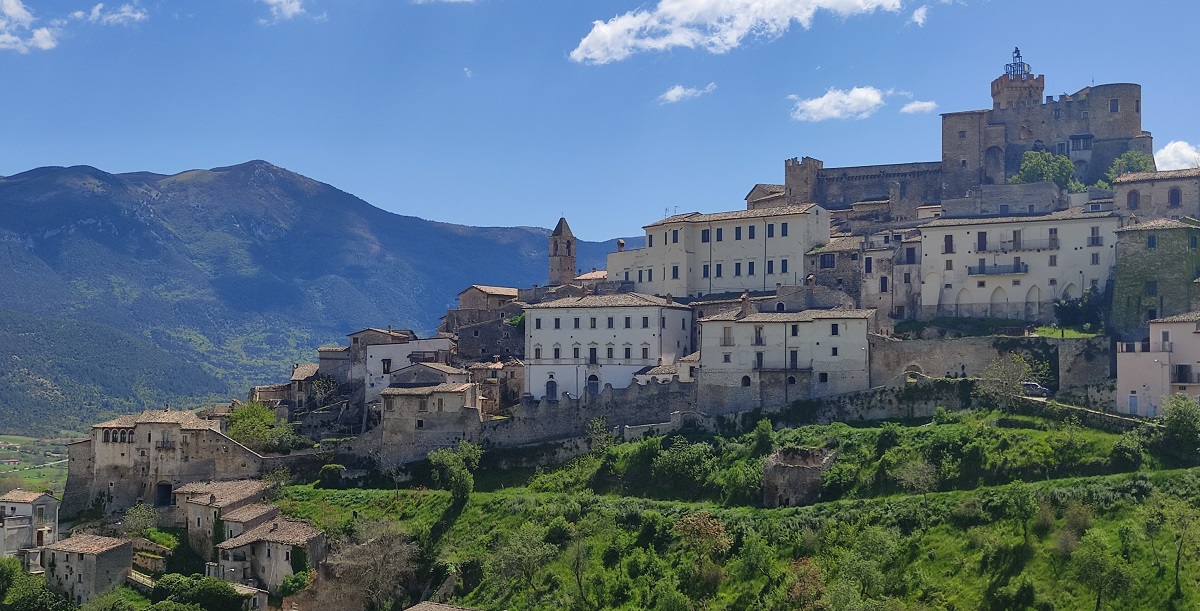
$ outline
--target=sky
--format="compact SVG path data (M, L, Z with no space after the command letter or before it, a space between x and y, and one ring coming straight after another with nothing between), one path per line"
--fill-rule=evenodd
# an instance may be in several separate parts
M1015 45L1047 85L1046 94L1072 93L1092 83L1136 82L1143 86L1143 128L1153 133L1160 169L1196 165L1200 132L1194 108L1200 93L1193 29L1200 20L1200 3L1155 1L1133 6L1126 0L197 0L147 0L105 3L71 0L0 0L0 176L48 165L90 165L109 172L149 171L168 174L262 159L342 189L390 212L476 226L551 226L564 214L576 235L589 241L641 234L641 227L674 212L738 210L754 183L782 183L785 158L815 156L829 167L940 160L940 113L988 108L990 81L1002 73Z

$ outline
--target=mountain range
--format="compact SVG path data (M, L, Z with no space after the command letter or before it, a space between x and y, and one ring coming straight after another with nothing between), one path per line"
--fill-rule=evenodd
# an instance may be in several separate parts
M548 229L525 227L469 227L390 213L331 186L260 160L238 165L166 175L144 172L112 174L87 166L39 168L0 179L0 360L0 431L36 433L76 430L98 417L173 402L219 401L244 395L249 385L286 379L292 362L314 361L317 345L344 342L346 334L368 326L390 326L430 333L460 291L473 283L522 287L546 282ZM615 240L600 243L578 242L578 267L604 267L605 254L615 249Z

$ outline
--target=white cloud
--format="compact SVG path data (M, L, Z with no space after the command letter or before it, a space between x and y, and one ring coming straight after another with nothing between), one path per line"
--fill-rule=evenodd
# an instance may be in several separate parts
M606 21L594 21L591 30L570 54L570 59L575 62L601 64L622 60L637 52L667 50L678 47L691 48L702 47L712 53L723 53L739 46L744 38L751 35L772 38L783 35L794 21L807 30L811 26L815 12L822 10L846 17L882 10L897 12L902 8L902 0L660 0L653 9L640 8L614 17Z
M259 19L259 23L263 25L269 25L294 19L303 16L311 16L318 21L322 21L326 19L326 13L313 16L307 10L305 6L306 0L257 0L267 5L271 14L271 19Z
M97 3L90 12L76 11L71 14L72 19L85 20L91 23L97 23L103 25L126 25L147 20L149 15L142 9L131 4L124 4L114 10L104 11L104 3Z
M909 23L913 23L922 28L926 21L929 8L929 5L923 5L914 10L910 18Z
M465 77L469 79L473 77L473 72L471 69L467 68L463 68Z
M802 121L817 122L832 119L863 119L869 117L885 104L884 99L885 93L877 88L869 86L865 87L855 87L847 91L834 88L829 89L822 97L804 99L792 94L788 99L796 101L790 116L795 120Z
M900 110L901 113L915 114L916 113L929 113L934 111L939 107L935 101L918 101L914 100L904 105Z
M29 53L32 49L43 50L49 50L57 46L57 39L53 30L47 27L33 27L36 19L20 0L0 0L0 50L12 50L22 54Z
M1154 154L1155 163L1158 170L1170 170L1200 167L1200 148L1185 141L1171 141Z
M715 82L712 82L703 88L694 88L686 87L677 84L666 91L657 98L660 104L671 104L710 93L716 90L717 86Z

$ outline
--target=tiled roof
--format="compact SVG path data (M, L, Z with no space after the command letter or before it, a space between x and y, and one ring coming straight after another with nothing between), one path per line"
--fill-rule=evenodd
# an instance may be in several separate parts
M18 489L14 489L0 496L0 503L32 503L44 496L51 496L44 492L29 491Z
M515 288L474 284L462 292L472 289L476 289L486 294L510 297L517 297L519 289Z
M1116 178L1113 182L1114 184L1152 180L1188 178L1200 177L1200 168L1185 169L1151 172L1141 172L1124 174Z
M217 545L219 549L232 549L259 542L270 542L288 545L304 545L321 535L322 531L304 521L285 519L277 519L260 525Z
M467 374L469 371L443 363L427 362L413 364L427 367L447 374Z
M274 515L278 513L278 509L275 505L256 503L251 504L226 512L222 512L221 519L226 522L236 522L241 523L250 521L261 517L268 514Z
M146 410L139 414L126 414L105 422L94 424L92 428L128 428L140 424L151 424L174 423L180 424L181 428L192 430L215 429L219 427L219 423L202 419L196 416L194 412L178 410Z
M560 217L560 219L551 233L551 237L558 236L573 236L565 217Z
M346 335L350 337L367 332L374 332L395 337L398 337L414 339L417 337L416 333L408 329L393 329L365 328L350 334Z
M1200 310L1187 313L1150 320L1149 323L1177 323L1186 322L1190 323L1195 322L1200 322Z
M1162 219L1160 218L1128 225L1115 230L1116 232L1141 231L1175 229L1200 229L1200 223L1190 223L1175 219Z
M599 281L607 280L608 274L607 270L595 270L580 275L575 278L575 280L582 280L586 281L595 280L601 280Z
M470 370L474 370L481 369L479 370L496 369L503 369L504 364L500 362L491 361L487 362L480 362L472 364L469 367Z
M682 363L700 362L700 353L701 352L697 351L690 354L679 359L679 362Z
M1055 221L1079 219L1095 219L1115 216L1114 211L1089 212L1080 207L1072 207L1065 210L1039 215L1010 216L1004 217L937 218L921 226L927 228L984 224L1015 223L1022 223L1046 221Z
M70 553L99 554L116 548L128 542L125 540L108 537L86 534L79 534L46 546L50 550Z
M215 507L222 507L249 499L260 498L268 486L264 481L247 479L218 482L200 482L187 484L176 489L174 494L185 494L188 498L186 502Z
M472 385L468 383L444 383L432 386L416 387L397 387L391 386L381 391L381 395L390 396L419 396L428 395L441 392L452 393L459 393L464 391Z
M290 380L295 381L304 381L316 376L319 370L319 364L305 363L297 366L292 372Z
M406 611L475 611L468 608L427 601L424 601L406 609Z
M674 215L643 227L646 228L681 222L699 223L752 218L759 218L798 214L806 214L816 207L815 203L801 205L783 206L750 210L743 210L715 213L706 213L693 212Z
M828 243L814 248L808 254L849 251L856 251L860 249L864 241L863 236L839 236L837 237L831 237Z
M666 365L661 365L643 368L637 372L637 375L666 376L672 376L677 374L678 372L677 366L673 364L664 364Z
M855 319L868 318L875 314L875 309L834 309L828 310L811 309L798 312L755 312L739 319L740 310L733 310L700 319L700 322L712 321L757 322L810 322L815 320L836 319Z
M349 346L331 345L324 345L317 348L318 352L337 352L349 350Z
M618 307L637 307L656 306L687 309L687 307L659 297L637 293L616 293L618 294L590 295L564 298L530 305L528 309L575 308Z

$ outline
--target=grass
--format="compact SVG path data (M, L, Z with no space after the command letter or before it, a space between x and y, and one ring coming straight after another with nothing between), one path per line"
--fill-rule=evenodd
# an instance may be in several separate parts
M1035 332L1038 336L1050 338L1075 339L1088 339L1100 336L1101 332L1092 332L1070 327L1062 328L1051 325L1049 326L1040 326L1036 328Z

